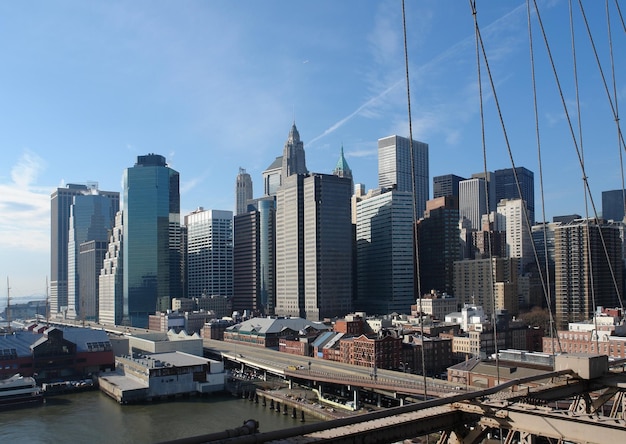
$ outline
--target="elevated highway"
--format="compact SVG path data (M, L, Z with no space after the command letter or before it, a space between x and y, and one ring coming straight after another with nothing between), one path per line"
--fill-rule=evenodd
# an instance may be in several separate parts
M626 443L626 373L606 368L601 376L582 376L569 369L523 379L514 380L489 389L471 391L459 390L443 381L433 380L433 393L440 384L442 397L350 417L271 432L215 440L210 436L188 438L180 443L215 442L236 444L253 443L391 443L435 433L439 443L455 443L474 444L483 442L487 437L496 438L504 444L517 443L529 444L538 442L565 443ZM313 361L310 371L307 358L288 355L284 361L276 362L277 357L263 349L263 357L274 364L267 366L283 377L308 377L304 379L359 384L363 387L390 388L408 393L423 387L423 377L382 370L376 381L367 373L370 369L345 368L337 363ZM226 357L242 360L249 354L248 362L253 363L252 350L224 351ZM431 380L427 381L427 391L431 390ZM289 370L288 365L294 365L297 370Z
M289 380L308 381L315 383L324 383L348 386L352 388L359 388L377 390L406 395L424 395L424 376L407 373L356 366L342 363L283 353L271 350L214 340L204 339L205 354L215 356L278 376ZM426 378L426 393L430 396L440 396L465 390L465 387L460 387L456 384L443 380Z

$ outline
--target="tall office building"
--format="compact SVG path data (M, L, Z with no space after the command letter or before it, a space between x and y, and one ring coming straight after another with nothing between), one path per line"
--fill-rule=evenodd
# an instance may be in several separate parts
M353 283L353 252L351 210L352 180L334 175L322 174L311 174L303 179L303 213L304 259L305 315L306 319L320 321L325 319L345 316L352 311Z
M488 213L488 208L486 192L486 183L484 179L480 178L472 178L459 182L459 214L460 218L465 218L471 222L471 228L479 231L482 227L482 216Z
M458 200L452 196L446 196L428 201L424 218L419 221L418 228L418 245L421 294L426 294L434 290L452 295L454 290L454 261L461 259L461 246L460 242Z
M426 207L426 202L429 198L429 157L428 144L412 140L412 144L408 138L392 135L378 140L378 187L383 188L392 188L404 192L414 192L416 211L416 218L422 217ZM411 159L411 148L413 152L413 159Z
M109 238L108 244L99 278L99 286L98 291L99 295L98 302L99 307L98 314L99 322L104 324L121 325L123 321L123 295L124 291L123 280L123 222L122 213L118 212L115 217L115 224Z
M350 311L352 294L352 241L351 204L352 186L351 179L325 174L307 174L304 158L304 148L294 124L284 148L282 160L281 184L276 193L276 296L275 314L285 316L298 316L313 320L345 315Z
M74 197L90 193L96 184L69 184L64 188L58 188L51 195L51 266L50 289L50 309L52 317L63 316L68 308L68 254L70 210ZM99 194L115 199L116 195L119 203L119 192L100 191Z
M234 217L233 278L233 296L232 309L241 313L245 310L263 315L274 315L275 293L274 289L275 283L275 255L274 251L275 223L275 201L273 197L265 197L252 201L250 212Z
M505 169L495 170L493 174L495 179L495 191L496 205L503 199L523 199L526 203L530 225L534 225L535 220L534 177L534 173L523 167L516 167L515 169L511 168ZM517 183L519 181L519 190Z
M276 231L276 314L283 316L297 316L316 321L328 318L343 316L351 311L353 290L352 285L352 240L351 199L352 189L350 180L327 174L312 174L307 176L295 175L287 177L277 194Z
M123 202L123 230L124 248L123 252L124 294L124 321L133 326L144 327L148 326L148 315L169 309L171 305L171 298L182 296L181 275L181 248L179 173L168 166L164 157L155 153L138 157L134 166L125 170L123 180L124 197Z
M276 196L277 191L281 184L282 156L278 156L262 173L264 188L264 196Z
M110 229L114 226L115 215L119 210L119 193L111 193L101 194L95 185L87 193L74 196L70 211L70 217L68 239L68 302L67 318L72 319L84 318L95 319L96 313L96 293L98 284L97 279L101 268L105 247L101 246L107 243ZM89 257L93 262L93 270L87 270L86 255L88 250L94 254ZM86 275L79 274L79 258L83 254L83 271ZM86 249L83 244L92 241L97 243ZM91 293L83 298L82 289ZM91 283L87 277L91 275Z
M409 192L372 190L357 203L356 243L357 253L357 299L355 303L355 310L374 315L385 315L393 312L410 314L410 306L415 303L413 232L413 195Z
M233 216L232 211L215 210L205 210L201 208L185 216L184 222L187 232L187 254L186 258L187 280L187 293L189 298L195 298L217 296L232 298L233 294Z
M446 197L450 196L458 198L459 194L459 182L467 179L453 174L447 174L433 177L433 199L441 197Z
M77 312L77 317L83 320L98 321L99 317L99 277L104 261L108 245L107 241L97 240L92 240L80 244L79 249L78 262L78 281L80 292L80 305Z
M239 172L236 179L235 195L236 197L236 209L235 214L237 215L242 214L247 212L248 201L253 198L253 185L251 177L244 168L239 168Z
M581 219L555 227L555 292L557 329L566 330L569 322L580 322L590 319L598 306L611 307L618 306L623 296L622 245L620 224L592 219Z
M473 173L471 177L472 179L476 179L476 178L484 180L487 194L486 197L487 212L490 213L495 212L497 208L498 199L496 195L495 176L493 172L488 172L483 171L478 173Z
M276 191L276 235L275 239L276 267L276 299L275 312L279 315L306 317L304 309L304 269L303 202L303 182L306 172L304 147L294 123L290 131L284 147L281 159L280 184ZM273 172L272 177L277 173Z
M626 195L626 190L619 190L602 191L602 216L605 220L622 221L625 213L624 210Z
M285 316L306 317L304 309L304 242L303 229L304 225L303 216L303 185L304 175L294 175L289 177L283 178L283 182L277 191L276 198L276 300L275 311L277 315Z
M530 264L531 276L536 276L531 283L528 305L530 307L534 306L547 307L549 303L553 311L555 307L554 300L555 296L555 231L556 227L560 226L561 222L536 223L532 228L532 237L538 257L538 264Z
M519 272L521 275L526 266L534 261L531 231L524 213L526 204L524 200L518 198L516 199L502 199L498 204L496 218L495 231L506 232L506 256L512 258L519 258Z

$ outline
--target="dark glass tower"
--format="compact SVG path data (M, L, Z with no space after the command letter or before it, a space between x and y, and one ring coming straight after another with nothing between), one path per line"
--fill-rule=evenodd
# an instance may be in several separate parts
M255 314L270 315L274 313L275 296L274 291L274 270L275 266L274 247L275 217L275 201L273 197L265 197L251 202L247 213L234 217L234 231L233 310L243 313L245 309Z
M514 171L513 168L497 170L494 171L495 181L496 205L503 199L516 199L520 198L524 200L529 214L530 226L534 225L535 220L534 197L534 173L523 167L516 167ZM519 191L516 182L516 175L519 182Z
M124 276L123 309L124 322L137 327L146 327L148 323L148 315L171 307L171 297L182 297L181 270L181 249L179 173L168 167L163 156L154 154L138 156L136 164L124 172L123 198Z
M624 211L626 190L616 189L618 190L602 191L602 217L607 220L622 221L625 213Z
M433 199L441 197L447 197L452 196L458 198L459 196L459 182L467 179L453 174L446 174L448 175L437 176L433 177Z
M425 216L418 224L419 267L421 282L421 294L427 294L432 290L454 294L454 261L459 260L461 254L459 238L459 219L458 200L450 195L428 201Z

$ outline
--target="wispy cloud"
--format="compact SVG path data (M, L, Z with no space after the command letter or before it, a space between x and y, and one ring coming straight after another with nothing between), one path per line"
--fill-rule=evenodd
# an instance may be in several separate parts
M195 188L200 184L203 183L208 175L208 173L201 176L197 176L190 179L186 179L186 180L181 182L180 187L180 192L181 194L185 194L189 192Z
M326 129L323 133L315 137L309 142L309 146L313 144L318 140L332 133L349 121L363 112L379 103L381 99L388 95L391 91L398 87L402 82L402 81L398 81L376 96L370 99L360 106L354 111L350 114L334 124L330 128Z
M445 133L447 142L453 144L459 143L461 139L457 124L468 120L477 113L477 106L469 106L476 98L475 76L471 70L466 70L465 80L457 79L458 85L467 85L459 88L459 94L438 90L431 81L433 77L456 68L461 64L474 63L474 35L472 34L454 44L430 60L422 61L411 69L412 101L423 100L428 101L414 111L413 122L414 134L426 135L436 133ZM373 70L368 74L370 88L377 93L351 113L339 120L309 142L309 145L333 133L356 117L375 118L381 114L383 108L401 110L402 112L386 113L389 120L389 114L396 114L396 118L392 117L391 130L399 134L407 133L407 118L403 116L406 105L406 97L401 94L389 94L405 84L406 80L400 77L399 68L403 67L402 45L398 27L388 14L381 13L369 39L371 52L375 61ZM483 27L483 36L489 36L490 43L489 56L491 60L503 60L513 52L521 39L499 38L497 36L510 34L512 23L519 23L521 15L525 12L525 7L520 5L491 23ZM485 90L486 98L492 97L490 90Z
M22 155L19 160L11 169L11 182L0 184L0 212L5 215L0 223L0 245L4 248L19 248L31 250L47 250L49 246L49 222L50 188L43 188L36 185L39 174L45 169L46 164L44 160L34 152L27 150Z

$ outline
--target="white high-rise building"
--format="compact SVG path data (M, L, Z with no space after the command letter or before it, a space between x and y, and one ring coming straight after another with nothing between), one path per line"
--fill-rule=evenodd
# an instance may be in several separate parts
M231 298L233 294L233 215L232 211L216 210L206 210L201 208L185 216L184 223L187 229L187 294L189 298L219 296Z
M520 274L526 265L534 260L532 248L532 238L524 212L525 210L525 201L521 199L502 199L497 206L497 212L495 222L495 231L506 231L506 245L507 257L512 258L519 258Z
M238 215L243 214L247 212L248 201L250 201L253 197L253 185L251 177L249 173L247 173L245 169L239 167L239 172L236 179L235 195L236 197L236 209L235 214Z
M426 203L429 198L429 157L428 144L413 140L411 144L410 139L394 135L378 139L378 186L382 188L395 189L400 192L415 192L416 218L422 217L426 207ZM411 147L413 151L413 162L411 158Z
M109 239L108 249L105 255L103 266L100 272L99 281L99 322L104 324L117 325L121 325L123 318L123 240L122 213L118 212L115 217L115 224Z
M459 217L467 219L471 222L471 228L475 230L481 230L482 215L489 213L488 212L485 180L480 178L473 178L459 181Z

